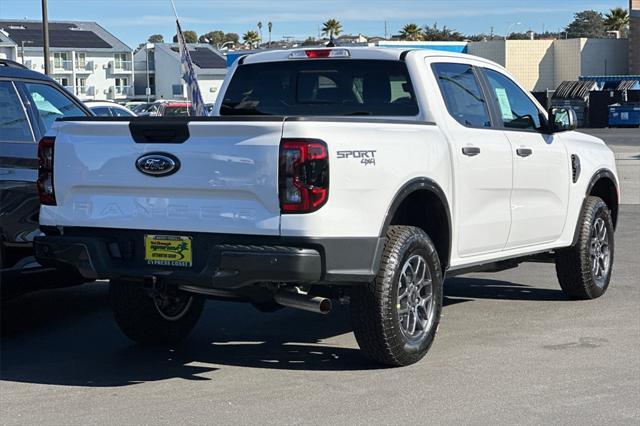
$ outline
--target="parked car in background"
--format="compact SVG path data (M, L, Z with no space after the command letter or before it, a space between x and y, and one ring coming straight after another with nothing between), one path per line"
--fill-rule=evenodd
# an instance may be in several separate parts
M138 114L146 111L154 104L149 102L144 102L146 103L141 103L133 106L130 108L132 112Z
M114 102L104 101L85 101L85 105L97 116L106 117L134 117L137 115L126 107L121 105Z
M136 108L142 105L148 104L148 102L140 101L130 101L132 102L127 102L123 105L127 108L132 111Z
M189 108L191 104L188 102L176 100L160 100L151 104L143 110L137 112L137 116L165 116L169 117L182 116L189 116Z
M51 181L37 181L38 174L37 143L59 117L92 116L91 110L52 79L12 61L0 59L0 267L0 292L3 299L34 289L79 283L84 281L79 275L72 272L42 267L33 257L33 238L40 234L38 221L40 204L38 197L37 185L52 185Z

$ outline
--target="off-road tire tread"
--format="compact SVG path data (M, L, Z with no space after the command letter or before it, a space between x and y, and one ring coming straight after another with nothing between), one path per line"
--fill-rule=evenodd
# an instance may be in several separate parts
M421 359L428 350L433 340L420 353L407 353L399 342L393 316L395 315L392 307L396 300L390 300L393 296L393 279L394 271L399 268L403 258L403 254L401 249L406 241L417 236L427 242L437 262L437 276L432 277L435 285L438 278L442 282L440 267L435 247L427 235L422 229L411 226L390 226L386 235L386 241L377 276L373 281L365 286L355 287L351 297L351 308L352 326L357 342L366 357L376 362L390 366L403 366L412 364ZM437 328L439 318L435 318L434 328ZM436 276L435 271L430 272Z
M592 226L598 209L603 208L608 229L613 229L611 213L605 202L600 197L588 196L585 202L578 222L579 232L576 244L570 247L557 251L555 263L557 278L562 289L569 298L577 300L585 300L597 298L605 292L608 285L606 282L604 289L599 289L593 281L589 253L589 248ZM613 265L613 249L610 268L610 275Z
M204 299L200 297L194 297L188 312L182 317L174 321L170 321L159 315L151 298L148 294L148 290L138 283L116 280L110 280L110 301L115 320L124 334L132 340L144 345L165 346L176 345L189 335L195 326L202 312L204 305Z

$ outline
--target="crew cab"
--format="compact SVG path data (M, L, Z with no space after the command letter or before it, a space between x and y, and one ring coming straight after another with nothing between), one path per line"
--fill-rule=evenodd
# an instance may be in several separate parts
M48 76L27 69L21 64L5 59L0 59L0 290L2 300L34 290L78 284L84 282L83 278L67 270L60 270L44 267L37 262L33 254L33 238L40 234L38 220L40 206L36 185L38 164L37 151L38 142L59 116L87 116L92 114L81 102Z
M47 235L36 239L36 254L43 264L73 266L87 279L110 279L110 294L116 320L125 334L141 344L175 344L190 333L202 311L204 297L247 301L266 311L286 306L327 313L333 299L351 303L353 332L366 356L385 365L407 365L422 359L433 342L440 319L444 277L472 271L493 271L513 267L524 261L554 262L561 287L571 298L590 299L604 294L610 282L619 197L614 156L601 139L575 132L575 113L569 109L545 110L505 69L490 61L472 56L434 51L336 47L263 52L240 58L225 80L212 117L148 118L72 118L59 120L40 143L41 230Z

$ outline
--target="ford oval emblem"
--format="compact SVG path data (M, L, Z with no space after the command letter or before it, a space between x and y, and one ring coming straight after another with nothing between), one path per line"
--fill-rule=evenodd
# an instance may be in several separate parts
M178 171L180 167L180 162L175 156L165 153L150 153L139 157L136 161L136 166L139 171L147 175L157 177L168 176Z

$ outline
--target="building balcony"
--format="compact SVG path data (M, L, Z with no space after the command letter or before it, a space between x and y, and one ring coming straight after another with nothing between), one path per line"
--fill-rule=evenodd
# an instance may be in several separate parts
M53 60L51 63L53 72L56 73L63 73L72 72L73 68L73 64L71 60Z
M92 73L94 69L94 65L93 61L85 61L83 62L76 62L75 67L76 74L77 73Z
M133 66L133 65L132 61L110 61L108 66L112 73L128 73L132 72Z
M112 99L121 99L126 98L132 95L133 94L133 90L132 86L111 86L109 89L108 97Z
M76 96L93 96L94 94L94 90L93 86L88 86L84 85L86 86L75 86L75 92Z

